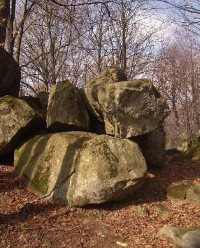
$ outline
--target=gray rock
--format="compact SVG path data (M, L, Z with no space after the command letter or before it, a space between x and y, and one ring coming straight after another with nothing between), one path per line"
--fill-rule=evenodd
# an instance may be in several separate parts
M142 80L127 81L113 82L114 80L109 81L106 77L103 81L104 70L98 77L85 86L84 91L85 97L88 107L96 118L104 124L106 133L116 137L127 138L140 135L151 132L157 128L163 121L169 112L168 107L165 100L158 92L149 80L144 79Z
M14 151L14 150L19 143L23 141L23 139L30 135L35 134L36 132L44 127L44 123L40 116L24 101L11 96L5 96L0 99L0 157L7 155Z
M2 97L6 95L11 95L16 97L19 95L20 85L21 74L19 65L17 63L12 56L8 53L1 47L0 48L0 97Z
M171 242L181 248L199 248L200 246L200 228L196 227L182 228L170 226L165 225L164 227L159 230L158 235L161 239L164 236L168 238Z
M68 81L64 81L52 86L50 93L48 102L47 115L47 127L52 130L55 131L81 130L89 130L89 118L88 113L86 109L84 101L78 89L72 84Z
M189 231L183 235L181 242L181 247L184 248L200 248L200 229L198 230Z
M127 139L120 139L104 135L96 135L91 133L81 132L64 132L62 133L50 134L42 136L37 136L23 145L15 151L15 161L14 163L16 175L24 177L27 181L28 187L42 196L48 196L51 200L63 202L73 206L82 206L90 204L97 204L115 200L116 201L121 200L130 195L139 187L143 184L146 174L147 167L144 159L137 144L132 142Z

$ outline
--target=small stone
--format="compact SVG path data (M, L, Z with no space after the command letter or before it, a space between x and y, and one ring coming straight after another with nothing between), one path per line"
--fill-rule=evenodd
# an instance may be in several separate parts
M127 247L129 246L125 243L118 241L117 240L116 244L122 247Z
M166 215L170 213L170 210L163 205L159 203L156 205L155 204L155 208L157 212L161 214Z
M134 210L138 213L139 216L144 217L148 217L150 215L149 210L145 207L141 205L137 205L139 206L133 206Z
M192 230L194 231L189 231L185 234L183 235L181 243L182 248L199 248L200 246L200 230Z

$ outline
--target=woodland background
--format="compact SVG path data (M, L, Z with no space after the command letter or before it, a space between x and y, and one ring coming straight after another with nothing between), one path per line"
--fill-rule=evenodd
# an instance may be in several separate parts
M0 0L0 8L6 5L9 12L9 17L6 24L1 9L0 24L7 26L7 37L5 43L1 39L1 44L5 45L6 50L11 54L20 65L22 73L21 86L21 95L37 95L41 91L49 91L52 85L59 81L70 79L77 87L81 87L107 66L115 64L121 67L125 72L129 80L136 78L150 78L167 100L171 109L171 114L166 121L167 135L172 136L187 133L194 133L199 130L200 122L200 38L200 0L194 0L128 0L102 1L80 0L75 1L71 0Z

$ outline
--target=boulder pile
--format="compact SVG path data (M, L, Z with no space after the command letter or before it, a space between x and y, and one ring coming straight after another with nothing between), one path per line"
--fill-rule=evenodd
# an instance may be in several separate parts
M165 100L149 80L143 79L128 81L125 75L121 69L113 66L105 69L102 73L92 80L82 89L78 89L68 81L60 82L53 86L49 95L46 118L46 128L43 127L43 119L33 104L27 104L27 101L11 96L1 95L0 102L0 131L1 135L0 146L0 157L10 154L15 150L14 157L15 174L26 179L28 187L41 196L48 197L53 201L66 203L75 206L82 206L120 200L132 194L144 182L147 170L147 165L151 167L162 167L165 147L165 135L162 123L169 113L168 107ZM41 133L42 128L46 130Z

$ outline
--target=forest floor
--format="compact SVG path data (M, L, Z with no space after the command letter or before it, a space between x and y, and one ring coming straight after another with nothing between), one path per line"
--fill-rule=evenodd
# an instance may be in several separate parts
M167 158L162 170L149 171L146 182L134 195L125 201L117 203L112 203L84 208L71 208L67 206L53 204L44 199L40 199L26 188L24 182L13 175L13 167L5 165L0 166L0 248L15 247L47 247L88 248L92 247L97 248L144 247L163 248L176 247L164 239L160 239L157 234L160 228L166 225L172 225L182 227L198 226L200 222L200 211L199 207L191 204L179 205L170 202L166 197L166 190L167 186L174 182L187 179L200 183L200 161L193 162L185 160ZM21 210L27 203L31 203L34 208L26 218L20 214ZM159 210L164 208L164 212Z

